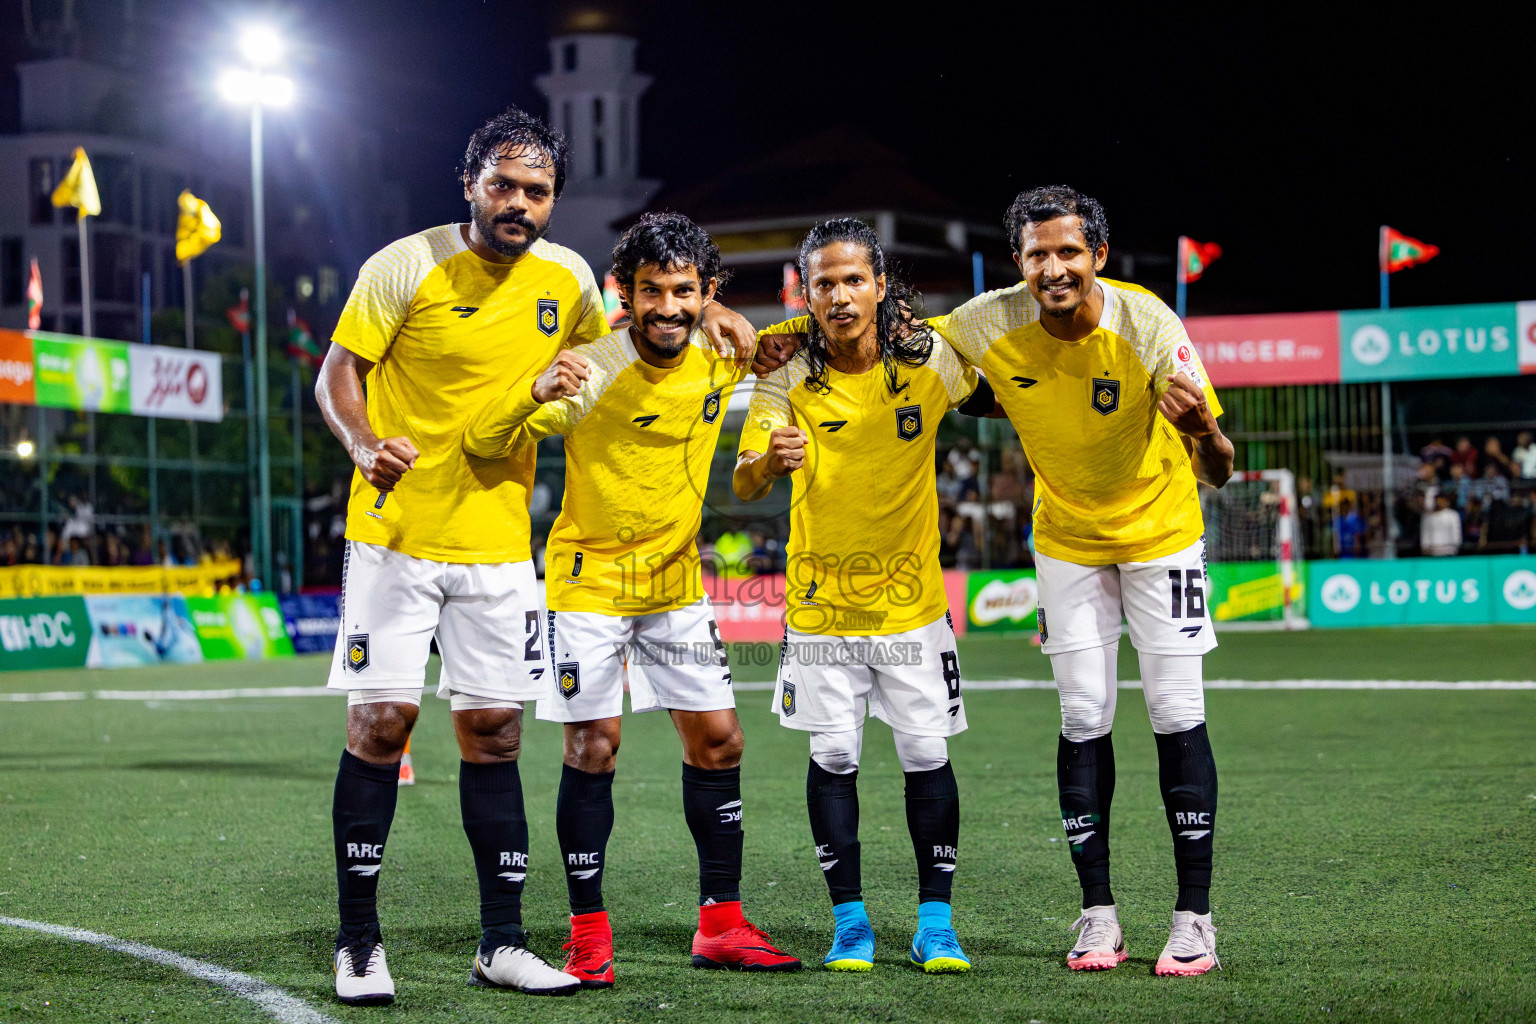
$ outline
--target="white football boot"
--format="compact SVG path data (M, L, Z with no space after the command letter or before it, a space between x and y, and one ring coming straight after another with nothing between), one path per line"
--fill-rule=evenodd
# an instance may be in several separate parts
M1124 937L1115 905L1084 908L1081 915L1071 927L1080 929L1078 939L1067 956L1067 966L1073 970L1111 970L1127 958Z
M478 986L513 989L527 994L559 996L576 994L581 988L580 979L556 969L524 946L499 946L487 957L477 950L469 984Z
M395 1000L395 987L388 968L382 943L360 943L352 946L336 949L334 962L336 995L341 1002L350 1005L387 1005Z
M1202 915L1187 911L1174 911L1170 936L1154 968L1154 974L1160 976L1189 976L1205 974L1213 967L1221 968L1215 949L1216 929L1209 913Z

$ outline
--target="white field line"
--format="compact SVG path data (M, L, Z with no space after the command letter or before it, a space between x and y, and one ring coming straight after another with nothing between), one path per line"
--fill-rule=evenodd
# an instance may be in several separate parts
M56 691L32 693L0 693L0 703L76 701L91 699L152 702L159 701L188 701L251 698L341 696L346 692L322 686L309 687L258 687L210 690L140 690ZM1536 690L1536 681L1484 680L1451 681L1298 679L1270 680L1211 679L1203 682L1206 690L1426 690L1461 691ZM1055 689L1053 680L1014 679L967 680L964 687L970 691ZM777 684L767 681L734 683L734 689L740 691L772 691ZM1141 689L1139 680L1120 680L1120 689Z
M89 931L46 923L0 916L0 924L40 932L60 938L90 944L179 970L188 975L217 985L244 999L256 1004L274 1019L285 1024L336 1024L335 1020L281 989L249 975L162 949Z

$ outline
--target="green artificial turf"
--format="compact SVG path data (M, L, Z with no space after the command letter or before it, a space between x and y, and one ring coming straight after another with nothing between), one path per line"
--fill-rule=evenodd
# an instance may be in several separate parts
M664 715L627 718L605 888L617 936L617 989L541 1001L464 985L478 931L474 879L458 816L457 757L445 705L429 697L412 747L420 784L402 792L381 886L384 935L401 997L391 1009L350 1009L333 1003L330 969L335 889L328 813L345 708L339 697L0 704L0 915L70 925L147 943L262 977L340 1021L1217 1021L1519 1021L1536 1017L1530 938L1536 822L1536 691L1211 691L1207 710L1222 783L1213 907L1225 971L1194 979L1151 978L1175 895L1169 839L1158 796L1154 749L1142 701L1122 695L1116 729L1115 882L1131 958L1114 972L1075 976L1062 965L1079 897L1055 806L1056 695L1047 689L969 693L970 730L950 744L963 801L960 869L955 878L956 928L976 967L968 976L924 977L903 962L915 915L915 874L889 729L871 724L861 776L865 892L879 944L873 973L758 976L693 971L687 954L695 919L696 863L680 805L678 744ZM814 965L825 951L831 916L804 813L805 737L776 725L765 692L742 692L747 912L782 946ZM0 925L0 1021L256 1021L271 1018L222 989L119 954ZM1229 634L1206 669L1211 678L1530 679L1536 659L1536 629ZM530 722L521 763L533 840L525 916L536 951L558 957L566 911L553 825L561 740L556 725ZM316 685L325 679L324 658L254 665L222 664L134 671L18 673L0 677L4 692ZM969 677L1048 677L1047 660L1019 638L967 638L961 656ZM1134 653L1124 644L1122 674L1134 679Z

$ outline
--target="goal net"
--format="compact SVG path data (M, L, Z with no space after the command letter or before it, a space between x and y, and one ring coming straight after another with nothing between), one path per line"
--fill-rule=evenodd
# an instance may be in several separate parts
M1212 616L1225 628L1307 628L1303 605L1303 587L1297 571L1296 555L1298 532L1294 476L1288 469L1237 472L1220 490L1202 486L1200 491L1210 583Z

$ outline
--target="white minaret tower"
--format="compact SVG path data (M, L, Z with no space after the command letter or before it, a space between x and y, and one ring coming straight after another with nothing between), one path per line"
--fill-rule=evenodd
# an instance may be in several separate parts
M565 134L571 146L566 185L553 217L549 239L576 250L590 263L600 283L607 270L617 231L611 226L615 220L642 208L661 183L638 177L639 100L653 79L635 71L636 39L618 32L615 19L599 11L587 10L572 14L550 44L553 71L535 78L538 87L548 99L550 122Z

